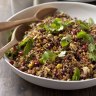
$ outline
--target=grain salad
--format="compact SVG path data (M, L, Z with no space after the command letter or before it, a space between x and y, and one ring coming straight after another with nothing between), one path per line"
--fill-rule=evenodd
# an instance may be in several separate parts
M76 80L82 80L94 78L96 77L96 34L96 26L92 18L89 18L89 20L80 20L77 18L73 18L66 14L62 12L57 12L50 16L49 16L45 18L41 21L40 22L36 22L29 24L30 28L27 32L26 30L24 37L22 41L15 45L10 49L6 52L7 57L9 58L10 62L13 66L26 73L42 77L61 80L67 81Z

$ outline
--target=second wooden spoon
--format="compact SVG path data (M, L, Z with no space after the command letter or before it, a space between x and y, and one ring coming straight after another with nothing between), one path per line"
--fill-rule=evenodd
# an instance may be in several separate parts
M35 21L41 21L44 17L49 15L53 13L57 10L57 8L51 7L45 7L47 8L43 8L37 11L33 17L31 17L27 18L14 21L2 22L0 22L0 31L2 31L8 29L9 29L18 25L30 22Z

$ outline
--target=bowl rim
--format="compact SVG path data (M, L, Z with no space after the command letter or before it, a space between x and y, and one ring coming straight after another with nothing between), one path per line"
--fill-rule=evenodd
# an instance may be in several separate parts
M78 83L87 82L91 81L96 80L96 78L89 79L74 81L67 81L54 79L42 77L30 74L24 72L15 67L11 64L10 64L9 60L5 54L3 58L9 65L10 66L17 71L23 74L24 75L25 75L39 79L50 81L56 82L61 83L59 82L64 83ZM80 6L84 5L82 6L92 7L96 8L96 6L91 4L79 2L64 2L60 1L62 2L58 2L54 1L56 2L50 2L39 4L35 6L31 6L20 11L16 13L6 20L9 21L14 17L20 14L20 13L24 13L23 12L28 10L32 8L36 8L35 7L49 4L61 4L61 3L65 4L69 4L82 5Z
M28 7L14 14L5 21L10 21L11 19L19 14L24 12L25 11L30 9L33 8L44 5L51 4L61 4L59 3L63 4L61 3L66 4L70 4L81 5L89 7L93 7L96 8L96 6L88 3L82 2L70 2L64 1L66 2L60 1L58 2L56 1L52 2L49 2L40 4L33 6Z

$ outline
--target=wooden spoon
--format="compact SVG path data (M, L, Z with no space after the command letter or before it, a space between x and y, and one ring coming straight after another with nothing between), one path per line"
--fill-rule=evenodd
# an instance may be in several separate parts
M43 8L37 11L33 17L31 17L27 18L14 21L2 22L0 22L0 31L2 31L16 26L21 24L28 23L34 21L41 21L44 17L54 13L57 9L58 8L50 7L45 7L47 8Z
M26 31L31 27L27 26L29 25L24 24L17 26L14 30L14 31L12 35L11 41L5 45L5 46L0 49L0 58L2 58L5 52L10 48L16 44L23 39L24 33Z

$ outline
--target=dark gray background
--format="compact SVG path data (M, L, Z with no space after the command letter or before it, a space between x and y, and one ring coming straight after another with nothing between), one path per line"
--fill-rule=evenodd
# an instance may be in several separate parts
M3 59L1 60L0 61L0 96L96 96L95 93L96 95L96 86L90 88L79 90L73 90L75 91L69 90L57 90L45 88L32 84L24 80L14 73L8 66ZM93 4L96 4L96 2L93 2Z

